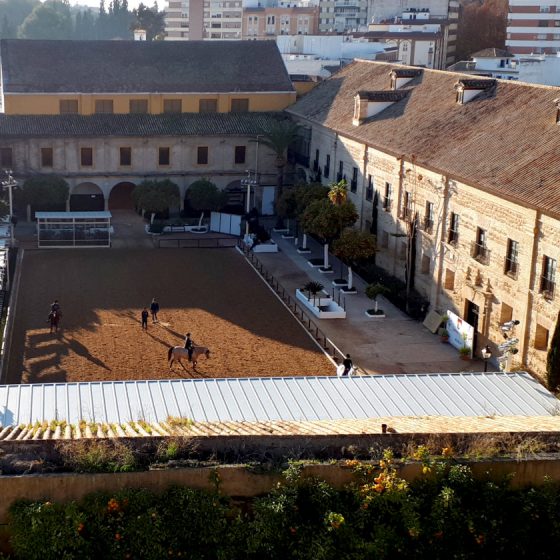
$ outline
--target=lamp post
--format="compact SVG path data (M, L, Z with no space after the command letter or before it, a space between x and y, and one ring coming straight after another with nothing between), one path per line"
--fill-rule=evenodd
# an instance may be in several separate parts
M9 204L10 226L10 245L14 247L14 238L13 215L13 196L12 189L18 185L12 175L12 170L5 170L6 175L6 179L3 181L1 183L3 189L7 188L9 195Z
M492 357L492 353L488 345L487 345L481 350L482 357L484 361L484 371L486 374L489 359Z
M251 180L251 170L246 170L247 178L240 180L241 185L247 187L246 200L246 216L247 214L246 223L245 240L247 243L249 236L249 222L248 217L250 210L250 204L251 186L256 186L257 182L256 178Z

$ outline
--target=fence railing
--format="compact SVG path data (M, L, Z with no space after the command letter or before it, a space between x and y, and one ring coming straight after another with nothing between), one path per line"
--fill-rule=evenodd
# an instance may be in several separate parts
M292 314L307 330L336 363L340 364L345 355L318 326L315 322L298 302L295 297L291 295L265 267L255 254L251 251L246 250L245 245L242 240L238 240L238 247L243 253L260 275L282 300L286 305ZM340 297L340 291L336 299L333 288L333 300L345 309L345 299ZM353 366L360 375L369 375L364 370L357 366Z
M220 237L208 238L204 237L198 238L173 238L165 236L153 236L153 242L159 248L235 248L239 239L235 237Z

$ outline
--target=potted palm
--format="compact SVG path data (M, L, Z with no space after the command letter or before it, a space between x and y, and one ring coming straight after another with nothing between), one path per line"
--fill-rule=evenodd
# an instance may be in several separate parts
M461 359L464 360L470 360L471 358L471 349L466 346L462 346L459 350L459 354Z
M313 296L313 303L315 306L315 302L317 294L322 291L324 286L320 283L315 281L309 281L304 287L304 291L308 291L308 298L310 302L312 300L311 296Z
M444 327L440 327L438 330L438 335L440 336L440 340L443 344L444 343L448 342L449 338L449 334L448 330Z
M365 315L371 318L376 317L380 318L385 317L383 310L378 308L377 297L388 293L390 289L378 282L367 285L365 292L366 296L374 302L374 308L366 310Z

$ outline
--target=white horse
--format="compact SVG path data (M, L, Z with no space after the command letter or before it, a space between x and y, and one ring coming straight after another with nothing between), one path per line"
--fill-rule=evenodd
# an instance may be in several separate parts
M170 347L168 351L168 356L169 368L171 369L174 362L177 361L182 365L182 359L188 359L188 350L181 346L176 346L174 347ZM209 348L200 346L194 346L192 350L192 359L193 369L195 369L197 364L198 358L204 354L208 360L210 357L210 352Z

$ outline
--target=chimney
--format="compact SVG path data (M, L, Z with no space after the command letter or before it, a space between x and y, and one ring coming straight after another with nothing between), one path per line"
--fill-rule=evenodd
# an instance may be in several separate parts
M408 90L401 91L384 90L380 91L359 91L354 97L354 114L352 124L355 126L359 126L366 120L374 116L395 103L405 98L408 94Z
M422 69L405 68L400 69L394 69L389 73L391 80L390 86L392 90L397 90L415 78L422 74Z
M455 85L457 103L462 104L466 104L480 94L488 91L495 87L497 81L493 79L461 79Z

